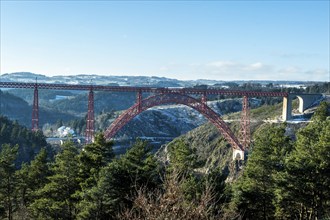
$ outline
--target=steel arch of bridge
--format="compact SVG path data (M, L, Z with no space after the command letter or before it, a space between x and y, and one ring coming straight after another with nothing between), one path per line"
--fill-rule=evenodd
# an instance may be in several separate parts
M220 132L232 147L235 149L244 151L244 147L240 143L236 137L228 126L217 113L207 106L206 101L201 101L194 98L190 96L178 93L172 93L158 94L147 98L142 100L140 92L137 98L137 103L131 107L119 116L107 129L104 134L107 139L112 138L119 130L136 116L142 112L150 108L161 105L166 104L182 104L190 107L196 110L206 117L209 121L217 127Z

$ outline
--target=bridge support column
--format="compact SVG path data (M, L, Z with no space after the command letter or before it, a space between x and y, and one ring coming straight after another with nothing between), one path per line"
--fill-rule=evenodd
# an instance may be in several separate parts
M317 101L318 101L323 98L322 94L290 94L286 97L283 97L283 111L282 115L283 121L284 121L288 120L292 118L292 100L296 97L298 97L299 102L299 106L298 109L299 113L305 113L303 112Z
M137 101L136 101L138 105L138 112L141 113L142 111L142 92L140 89L137 94Z
M244 160L245 158L245 152L239 149L233 149L233 160Z
M37 131L39 126L39 114L38 97L38 86L36 82L34 89L34 95L32 111L32 131Z
M289 97L283 97L283 104L282 117L283 121L286 121L291 119L292 117L292 97L288 96Z
M205 111L207 104L207 96L205 92L202 94L201 100L202 104L202 108L204 112L205 112Z
M86 133L86 143L90 143L94 141L94 97L93 88L91 87L89 92L88 101L88 111L87 116Z
M251 140L250 125L250 112L248 96L244 96L242 102L241 123L240 121L240 140L241 144L245 150L248 150L250 145Z

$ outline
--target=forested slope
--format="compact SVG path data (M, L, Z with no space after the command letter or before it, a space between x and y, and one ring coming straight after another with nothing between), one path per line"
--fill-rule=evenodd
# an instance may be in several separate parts
M327 219L330 215L330 193L329 189L330 179L330 117L329 104L324 102L318 108L310 123L299 129L294 138L287 135L288 126L284 123L267 124L261 121L253 126L253 144L249 152L249 159L243 163L231 160L231 149L213 126L207 124L178 139L168 146L164 156L168 161L162 165L151 152L151 147L145 142L137 140L126 153L118 157L113 156L112 142L107 142L101 134L97 135L94 143L85 146L83 150L76 148L72 142L67 142L53 159L47 159L47 152L43 150L30 162L17 169L15 165L19 146L3 144L0 154L0 217L11 219L158 219L312 219ZM238 123L234 122L230 125L234 131L238 131ZM267 112L271 106L265 106L260 108ZM280 109L281 105L271 108ZM12 122L10 127L15 127Z
M0 151L3 144L18 145L18 155L15 162L16 166L19 167L21 166L22 162L28 162L32 160L39 151L43 148L48 148L48 146L44 136L41 131L33 132L29 129L23 126L19 125L17 121L11 121L5 117L0 115Z
M31 125L32 107L27 101L8 92L4 92L0 90L0 115L4 115L13 120L17 120L21 124L30 127ZM65 111L59 111L55 109L44 106L39 106L39 126L43 127L41 126L47 123L54 123L59 120L68 121L77 118L75 115L69 114Z
M176 139L158 153L160 158L171 163L171 154L179 149L184 145L187 149L180 152L189 152L194 155L192 164L188 165L197 173L207 173L218 167L227 177L227 182L232 190L231 201L223 207L228 219L244 218L251 219L322 219L330 216L330 196L329 192L330 176L330 158L328 152L330 152L330 104L322 102L309 123L290 124L284 123L263 123L263 119L276 117L276 112L280 113L281 105L273 106L264 106L251 111L252 118L257 119L252 122L251 130L253 142L249 151L247 162L232 161L232 148L230 147L212 124L208 123ZM237 136L238 134L238 122L234 122L229 125ZM227 119L238 118L237 114L227 115Z

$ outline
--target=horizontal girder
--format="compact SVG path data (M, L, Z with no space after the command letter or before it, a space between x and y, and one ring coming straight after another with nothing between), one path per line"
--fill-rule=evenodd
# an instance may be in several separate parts
M287 97L289 93L283 92L273 92L251 91L228 90L216 89L206 89L184 88L163 88L141 87L119 86L86 85L62 84L38 83L37 85L38 89L66 90L87 90L100 91L123 92L140 92L164 94L169 94L173 93L186 94L209 95L220 95L241 96L258 97L262 96L273 97ZM7 82L0 82L0 88L12 88L35 89L36 83Z

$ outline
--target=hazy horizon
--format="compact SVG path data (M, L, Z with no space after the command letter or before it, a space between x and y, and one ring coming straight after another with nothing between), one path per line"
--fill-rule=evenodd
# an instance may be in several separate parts
M127 2L109 1L1 1L1 74L17 72L30 72L47 76L66 75L78 75L149 76L165 77L183 80L192 80L201 79L230 81L237 80L278 80L311 81L329 81L330 72L329 1L232 1L183 2L163 1L146 1Z
M187 81L216 81L221 82L219 81L228 82L240 82L238 81L247 82L252 81L256 82L260 81L261 82L298 82L307 83L312 82L310 83L317 82L329 82L327 81L309 79L311 80L279 80L259 79L253 79L249 80L249 79L226 80L208 79L206 78L192 79L183 80L172 77L158 76L135 75L115 75L111 74L111 75L91 74L81 74L63 75L57 74L59 75L51 75L39 74L31 72L22 71L22 72L5 73L1 74L0 72L0 76L2 76L8 74L18 74L25 73L30 74L41 75L47 77L65 77L86 76L91 76L96 77L94 76L105 77L151 77L164 78L172 80Z

